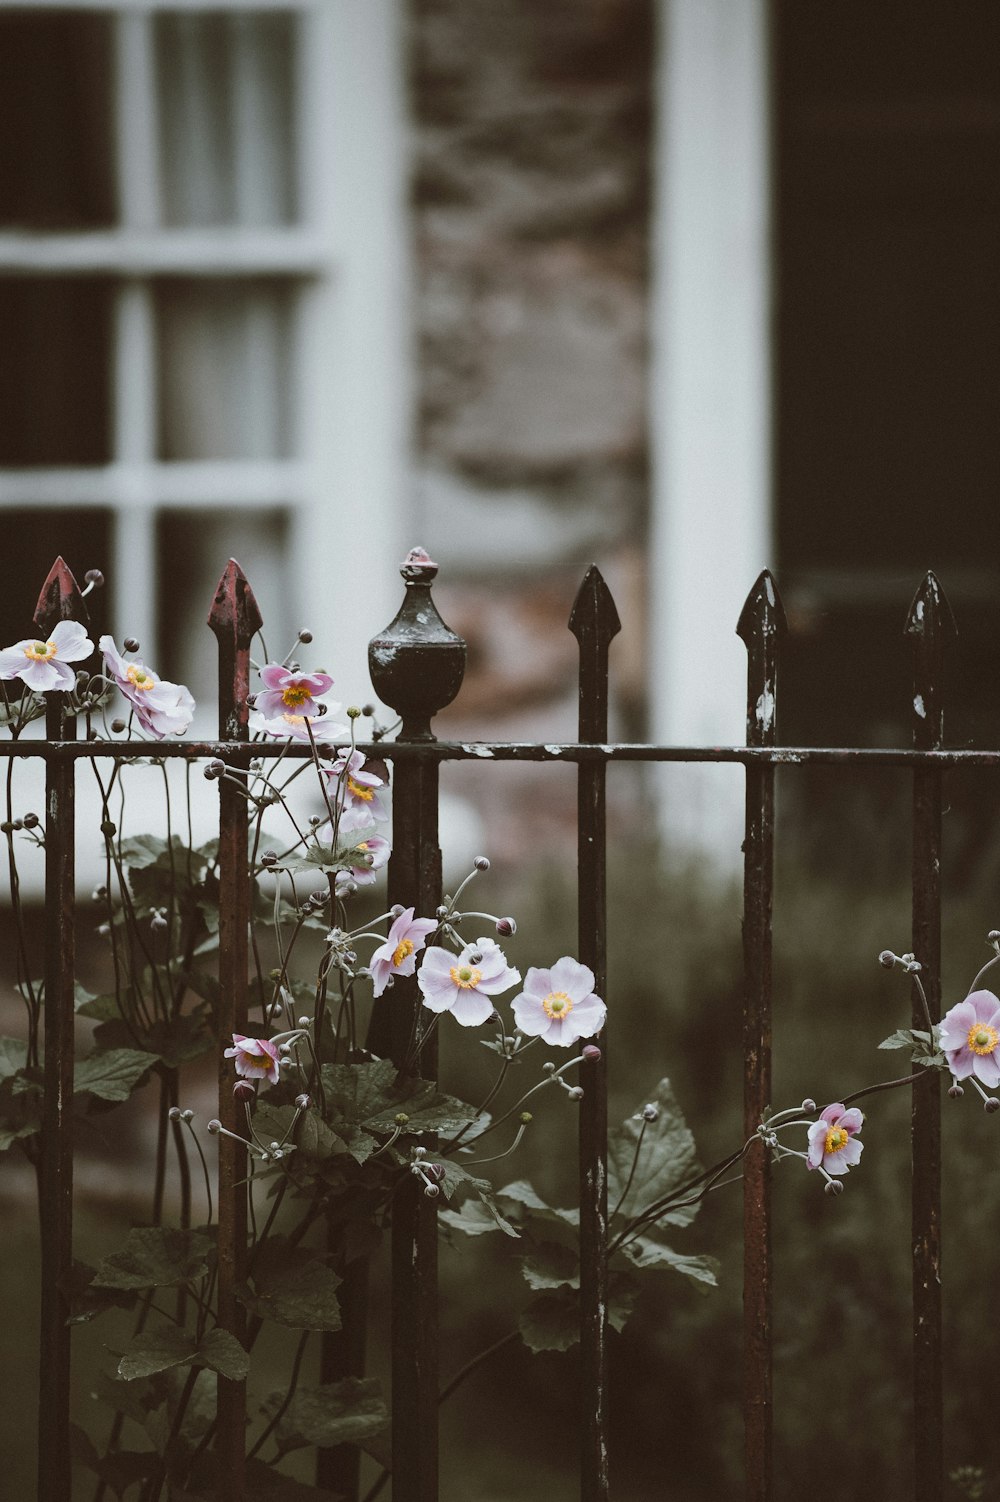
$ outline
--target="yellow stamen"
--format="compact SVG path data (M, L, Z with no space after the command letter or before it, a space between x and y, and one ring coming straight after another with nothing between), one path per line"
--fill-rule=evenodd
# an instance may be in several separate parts
M481 970L465 965L451 967L449 973L454 984L462 989L471 989L477 987L481 980Z
M45 662L51 660L57 656L57 648L54 641L43 642L36 641L24 649L25 656L34 661Z
M849 1134L846 1129L839 1127L830 1127L826 1134L824 1148L825 1154L835 1154L844 1148L849 1140Z
M310 690L306 685L293 681L282 690L282 701L293 710L311 698Z
M136 689L143 691L148 691L156 687L156 680L154 675L136 664L132 664L127 667L126 675Z
M415 947L412 941L408 939L404 939L397 946L392 955L392 964L397 967L407 958L413 953Z
M374 795L374 789L361 785L355 781L354 777L348 776L347 783L349 791L356 797L366 802L372 800Z
M994 1027L983 1023L977 1022L970 1027L967 1036L967 1042L969 1047L975 1055L984 1056L993 1053L1000 1041L1000 1035Z
M574 1004L566 992L558 991L547 994L542 1003L544 1010L549 1017L556 1020L560 1020L569 1014Z

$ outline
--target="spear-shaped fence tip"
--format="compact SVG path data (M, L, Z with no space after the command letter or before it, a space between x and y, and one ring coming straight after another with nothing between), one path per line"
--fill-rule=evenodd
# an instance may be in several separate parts
M783 637L788 629L784 610L774 578L768 569L763 569L747 596L741 611L736 628L737 633L746 645L763 637Z
M253 591L241 567L236 560L231 557L220 579L208 618L208 624L219 639L232 638L238 649L248 649L254 634L263 626L263 620Z
M47 577L40 593L33 617L34 623L40 632L47 633L61 620L71 620L87 625L89 617L85 602L76 579L60 555L55 561Z
M607 643L621 631L621 623L612 594L598 567L593 563L588 569L577 592L568 623L569 631L580 641L591 634L600 641Z
M916 591L908 611L904 631L905 635L920 638L936 637L939 641L950 642L956 640L958 633L952 610L939 580L932 570L928 570Z

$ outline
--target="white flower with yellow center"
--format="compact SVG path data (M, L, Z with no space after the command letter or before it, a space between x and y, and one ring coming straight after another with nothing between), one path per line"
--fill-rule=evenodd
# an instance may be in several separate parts
M183 734L191 725L195 704L187 687L161 679L142 661L129 661L122 657L109 634L99 638L99 646L103 655L106 673L132 705L136 717L145 730L160 739L169 734Z
M457 956L450 950L436 946L427 949L418 976L424 1006L435 1012L450 1011L462 1026L476 1026L486 1021L494 1011L493 998L520 981L520 971L509 966L503 953L494 940L482 938L466 946Z
M595 978L591 970L571 957L563 956L550 969L528 968L523 992L512 1000L516 1027L527 1036L538 1036L551 1045L567 1047L579 1039L594 1036L604 1024L607 1009L604 1001L594 994Z
M954 1079L959 1080L972 1076L991 1090L1000 1084L1000 999L989 990L977 990L948 1011L940 1024L939 1040Z
M856 1137L863 1125L863 1113L856 1108L846 1109L843 1103L832 1103L822 1111L818 1120L810 1125L808 1132L807 1166L811 1169L820 1168L829 1176L842 1176L860 1161L863 1145Z
M414 918L415 909L411 907L402 912L391 925L386 942L374 951L370 963L373 982L373 995L378 998L383 992L391 976L408 976L414 974L417 953L424 948L427 936L437 928L437 919Z
M95 646L79 623L60 620L46 639L36 638L25 639L0 652L0 679L10 680L18 678L36 692L69 691L74 688L76 673L67 664L83 660L93 652Z

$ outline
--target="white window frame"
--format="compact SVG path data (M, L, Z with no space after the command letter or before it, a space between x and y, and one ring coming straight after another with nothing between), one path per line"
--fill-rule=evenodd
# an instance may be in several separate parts
M403 517L409 446L408 231L402 85L402 7L394 0L21 0L0 0L0 10L72 10L106 14L114 20L116 64L114 74L119 224L112 230L76 233L0 232L0 276L41 273L63 278L105 273L115 281L112 460L107 466L0 469L0 509L41 506L108 508L113 518L111 619L115 630L157 644L156 518L175 507L281 508L290 519L290 587L315 633L335 652L339 683L359 700L369 697L364 646L398 607L399 583L387 562L405 552ZM300 214L292 227L160 228L153 23L157 11L292 13L297 17L295 144ZM172 273L189 277L273 276L298 288L293 326L293 458L285 460L162 462L156 458L156 356L152 276Z

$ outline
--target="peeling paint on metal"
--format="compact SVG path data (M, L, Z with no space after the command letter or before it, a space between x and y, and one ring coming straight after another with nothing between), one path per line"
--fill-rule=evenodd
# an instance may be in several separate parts
M914 696L913 705L916 714L922 718L926 718L926 710L922 695L918 694Z

